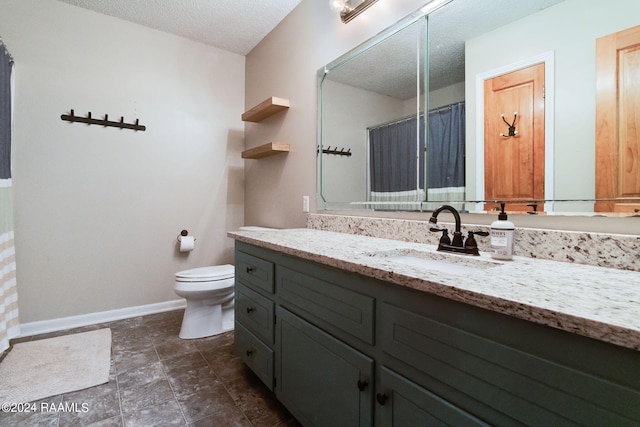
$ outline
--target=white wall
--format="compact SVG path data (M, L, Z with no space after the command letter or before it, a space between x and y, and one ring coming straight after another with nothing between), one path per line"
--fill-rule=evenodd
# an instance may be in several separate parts
M404 117L404 102L400 99L335 82L328 78L323 81L323 104L333 106L323 112L323 144L332 148L351 150L352 156L326 155L322 156L322 193L326 201L337 203L344 202L348 207L348 202L368 200L367 193L367 154L368 128Z
M173 273L183 269L232 261L232 242L225 233L243 224L243 123L239 120L244 107L244 57L52 0L1 0L0 35L14 56L16 84L13 178L14 182L16 248L20 319L23 323L174 300L178 298L173 291ZM140 132L65 122L59 117L73 109L78 116L90 111L95 118L108 114L110 119L139 120L148 130ZM176 251L176 237L183 228L197 237L196 249L186 257Z
M337 13L330 10L328 0L302 0L299 6L248 55L246 64L245 109L249 109L270 96L290 98L291 108L287 111L257 124L251 123L246 124L246 149L272 141L287 142L291 144L291 153L258 160L249 160L245 165L246 186L245 190L246 222L250 224L279 227L304 227L306 217L302 210L302 195L310 195L313 203L316 192L317 96L317 72L322 66L350 50L422 6L427 0L380 0L369 9L347 24L341 22Z

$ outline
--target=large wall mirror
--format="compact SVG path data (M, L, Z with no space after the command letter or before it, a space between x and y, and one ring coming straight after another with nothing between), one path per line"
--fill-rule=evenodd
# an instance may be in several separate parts
M524 2L504 1L451 0L429 12L419 11L324 67L319 73L319 141L318 154L320 207L327 209L360 209L398 211L430 210L445 202L471 213L495 210L496 202L505 201L509 211L543 214L636 215L640 213L640 76L640 3L635 0L613 0L605 3L592 0L531 0ZM614 135L603 142L602 134Z

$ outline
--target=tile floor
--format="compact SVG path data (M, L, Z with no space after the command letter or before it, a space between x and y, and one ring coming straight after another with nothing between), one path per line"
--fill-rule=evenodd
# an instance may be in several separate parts
M182 340L178 337L183 311L178 310L32 337L24 340L32 340L107 327L112 329L112 349L110 381L106 384L41 400L53 404L77 402L80 409L84 403L89 411L51 413L13 414L0 413L0 426L58 427L75 426L127 426L157 427L172 426L215 427L240 426L276 426L280 427L299 426L299 424L245 365L234 352L233 332L196 340Z

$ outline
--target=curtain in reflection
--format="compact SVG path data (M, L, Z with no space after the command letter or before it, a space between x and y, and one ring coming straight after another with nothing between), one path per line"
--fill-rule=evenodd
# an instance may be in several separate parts
M420 201L424 199L424 160L423 151L417 148L424 146L424 120L415 117L369 129L369 148L370 200L383 203L373 205L375 209L394 210L410 210L419 209Z
M428 125L428 200L435 201L426 206L427 210L435 209L444 202L463 201L465 197L465 144L466 140L465 103L461 102L429 112ZM456 204L449 203L456 207L462 208L462 204Z
M414 117L369 129L369 176L370 190L369 201L378 202L372 206L376 209L401 210L436 209L442 202L463 201L465 196L465 103L458 103L429 112L428 119L427 194L425 194L424 151L419 148L424 146L424 124L423 115L418 119Z
M13 64L13 60L0 39L0 353L8 348L10 339L18 335L19 330L15 264L14 234L13 227L13 205L11 171L11 98L11 75Z

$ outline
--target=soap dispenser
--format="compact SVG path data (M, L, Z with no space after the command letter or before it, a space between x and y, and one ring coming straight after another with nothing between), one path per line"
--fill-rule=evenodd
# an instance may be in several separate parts
M491 225L490 235L491 255L494 259L511 260L513 256L514 236L515 227L513 223L507 220L507 215L504 210L505 208L505 203L501 203L501 212L499 213L498 220L493 222Z

